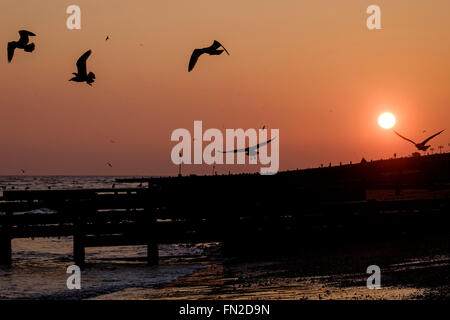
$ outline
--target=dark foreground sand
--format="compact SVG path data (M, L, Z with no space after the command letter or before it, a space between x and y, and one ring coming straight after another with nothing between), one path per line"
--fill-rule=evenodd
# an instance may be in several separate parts
M369 244L349 245L333 245L307 250L303 249L289 254L262 258L242 258L224 259L219 257L201 259L195 263L202 263L205 267L188 277L180 278L168 285L157 287L135 288L97 297L96 299L273 299L384 299L392 300L403 299L450 299L450 249L448 237L436 237L432 239L400 239ZM376 264L381 268L381 289L369 290L366 285L367 277L366 270L368 266Z

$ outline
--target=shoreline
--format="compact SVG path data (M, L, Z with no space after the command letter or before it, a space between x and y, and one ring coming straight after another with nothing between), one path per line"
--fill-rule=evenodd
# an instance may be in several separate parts
M215 300L261 300L421 300L450 299L450 284L448 272L450 268L450 255L448 249L448 239L435 239L435 241L445 243L444 247L437 249L434 240L419 247L417 242L400 242L371 244L368 251L363 250L368 246L351 246L346 248L322 249L305 253L296 257L269 258L256 260L239 258L208 260L201 262L205 267L196 271L191 275L179 278L169 284L151 287L131 288L93 298L93 300ZM366 284L368 276L365 272L370 261L377 261L382 270L381 289L367 289Z

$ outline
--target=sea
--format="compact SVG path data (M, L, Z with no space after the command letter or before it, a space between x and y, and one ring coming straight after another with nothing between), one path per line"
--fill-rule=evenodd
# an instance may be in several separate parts
M181 277L188 276L205 266L199 262L206 252L218 244L198 244L194 245L184 244L159 245L159 252L162 262L156 266L150 266L145 263L146 251L146 246L131 246L86 248L86 265L81 271L81 289L68 289L67 280L73 273L68 273L68 267L73 265L72 246L72 237L66 237L54 238L14 239L12 243L12 258L13 262L11 266L0 266L0 299L44 299L59 300L98 299L113 292L119 300L121 291L136 288L146 288L168 284ZM0 176L0 196L4 190L46 190L96 188L110 188L114 183L116 188L127 187L138 187L139 183L117 183L115 179L128 177L98 176L24 176Z

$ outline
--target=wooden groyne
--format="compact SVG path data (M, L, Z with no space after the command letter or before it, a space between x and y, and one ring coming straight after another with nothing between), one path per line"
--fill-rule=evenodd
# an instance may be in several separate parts
M152 264L157 263L156 243L153 238L154 232L149 232L155 219L149 204L148 190L140 189L96 189L94 190L63 190L29 191L5 191L0 203L0 227L0 262L4 264L11 263L11 239L18 238L52 237L73 236L73 254L75 262L80 265L84 263L86 247L95 246L144 244L148 245L148 262Z
M227 253L237 249L250 248L262 251L289 245L296 247L308 245L318 241L334 242L341 237L356 241L369 237L381 238L388 235L405 233L426 234L442 233L449 236L450 205L448 196L418 199L379 201L367 198L367 189L388 188L400 193L405 188L449 190L449 157L442 157L437 161L417 160L416 165L410 163L399 165L399 160L390 164L371 164L319 169L315 171L287 172L271 176L249 175L198 176L138 179L133 182L148 182L145 188L119 188L72 190L6 190L0 200L0 264L11 264L11 240L17 238L73 236L73 256L76 264L83 265L85 261L85 248L99 246L148 245L147 259L149 264L158 264L158 243L185 243L222 242Z

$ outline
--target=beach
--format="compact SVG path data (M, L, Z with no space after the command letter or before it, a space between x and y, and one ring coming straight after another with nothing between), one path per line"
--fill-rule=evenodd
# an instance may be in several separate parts
M168 284L157 286L126 289L120 292L100 296L93 299L135 299L139 300L156 299L172 300L177 299L196 300L200 299L215 300L240 300L244 299L259 300L421 300L446 300L450 299L450 262L448 239L437 238L430 240L411 241L411 239L360 246L353 246L345 248L324 248L309 252L302 252L299 256L280 257L252 260L241 258L200 262L204 266L192 274L178 279ZM378 263L381 269L381 289L368 289L366 283L369 275L365 273L367 266Z
M110 299L118 300L227 299L239 299L296 300L300 299L327 300L377 300L450 299L450 240L445 231L442 235L425 232L420 236L412 234L386 234L379 232L365 238L364 242L353 239L329 239L322 241L315 239L265 250L262 244L247 248L240 252L225 254L221 243L173 244L159 244L160 265L149 267L146 263L146 246L127 246L86 248L86 264L81 273L81 290L67 290L66 281L69 276L66 272L68 266L73 265L72 237L23 239L13 239L12 267L0 266L0 299L80 300L85 299L105 300ZM1 184L18 189L29 187L43 190L48 187L73 189L111 186L115 177L2 177ZM367 268L372 265L380 266L381 273L381 289L367 289Z

